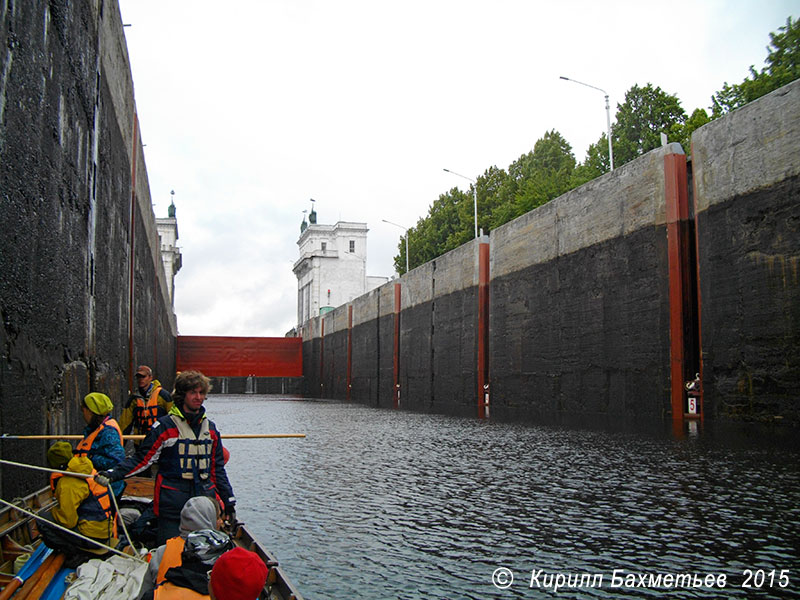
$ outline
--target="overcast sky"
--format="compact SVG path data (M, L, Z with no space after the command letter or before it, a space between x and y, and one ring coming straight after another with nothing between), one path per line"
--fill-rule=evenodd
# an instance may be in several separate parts
M770 34L800 12L800 0L653 1L389 0L120 0L149 179L156 217L166 217L173 189L184 265L176 277L175 302L179 331L183 335L283 336L296 322L297 281L292 271L303 214L314 197L319 223L355 221L368 223L368 275L391 276L402 230L381 220L412 227L439 195L456 186L467 191L469 182L442 171L445 167L474 179L492 165L505 169L552 128L569 142L578 161L607 128L603 93L558 78L563 75L607 90L613 112L631 86L651 83L678 97L687 113L711 106L711 97L725 82L740 83L751 65L762 68Z

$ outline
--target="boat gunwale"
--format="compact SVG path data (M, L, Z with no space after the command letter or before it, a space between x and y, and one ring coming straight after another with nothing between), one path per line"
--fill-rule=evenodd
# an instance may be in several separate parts
M247 528L245 523L237 522L234 529L230 534L236 545L256 553L268 569L268 579L259 597L265 600L303 600L302 596L289 579L276 558ZM0 532L0 541L10 540L19 547L24 546L12 535L27 525L27 537L36 542L38 534L34 518L17 511L16 517L13 513L14 508L3 506L0 510L0 528L5 524L11 524ZM133 477L126 480L128 485L119 502L142 502L152 500L154 480L141 477ZM52 492L49 485L24 497L14 500L32 512L36 512L52 507ZM9 562L4 556L10 551L3 543L1 565ZM0 576L0 585L7 585L7 577Z

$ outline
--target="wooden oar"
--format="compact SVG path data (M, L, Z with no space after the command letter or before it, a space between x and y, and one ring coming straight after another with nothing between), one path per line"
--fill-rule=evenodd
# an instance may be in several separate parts
M45 560L52 554L53 550L41 543L22 567L19 572L6 586L0 593L0 600L8 600L24 582L30 578L40 567Z
M44 592L57 572L60 570L65 560L65 555L59 552L50 556L37 573L26 582L14 598L21 600L38 600Z
M82 440L85 436L72 434L55 434L33 435L23 435L1 434L0 440ZM293 433L288 434L225 434L221 435L221 439L267 439L290 438L305 438L306 434ZM143 440L146 435L124 435L123 440Z

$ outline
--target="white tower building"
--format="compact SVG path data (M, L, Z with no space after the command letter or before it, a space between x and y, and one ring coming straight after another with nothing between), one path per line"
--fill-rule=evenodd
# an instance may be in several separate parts
M312 209L307 224L304 217L298 242L300 256L293 266L293 270L298 280L298 294L297 311L298 325L301 326L309 319L348 302L387 281L388 277L367 277L366 271L368 227L366 223L340 221L333 225L317 224L317 213Z
M166 278L171 305L174 310L174 279L176 274L180 269L182 265L182 258L180 250L177 246L178 232L176 213L176 207L172 201L168 210L168 218L156 218L156 224L158 235L159 235L161 256Z

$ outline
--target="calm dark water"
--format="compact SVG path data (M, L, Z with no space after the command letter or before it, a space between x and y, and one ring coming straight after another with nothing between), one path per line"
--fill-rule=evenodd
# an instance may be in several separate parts
M702 435L678 441L671 436L560 429L385 410L334 402L231 395L209 397L206 408L223 433L306 433L305 439L227 441L232 457L227 469L239 501L237 514L271 550L307 599L360 598L366 599L611 598L800 598L800 455L795 447ZM678 586L663 577L685 575L725 577L724 586Z

